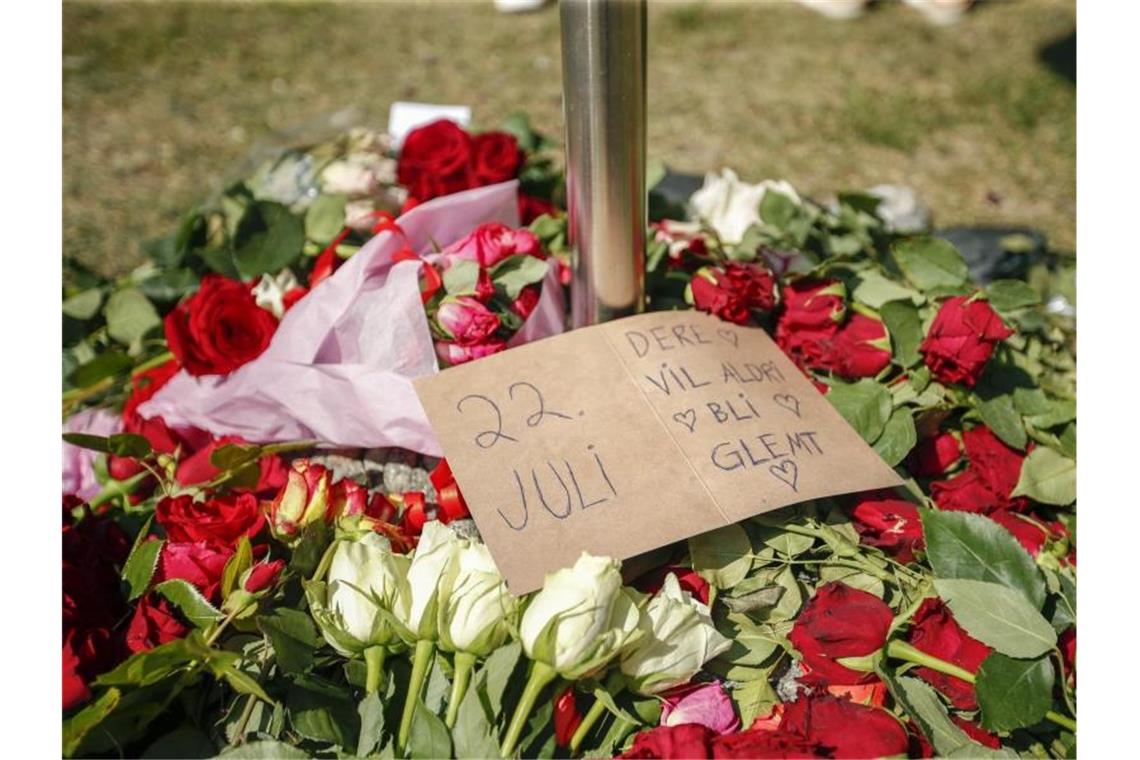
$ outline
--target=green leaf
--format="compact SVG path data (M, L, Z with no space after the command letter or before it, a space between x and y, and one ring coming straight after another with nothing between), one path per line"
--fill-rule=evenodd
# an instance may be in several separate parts
M771 707L780 701L774 690L765 677L759 677L739 685L729 693L736 706L742 725L749 726L756 716L769 712Z
M469 688L461 702L452 735L455 748L455 756L461 758L494 758L499 756L499 748L476 688Z
M967 579L998 583L1021 592L1039 609L1045 601L1046 592L1044 580L1032 557L1004 527L985 516L963 512L920 509L926 546L927 557L938 578Z
M201 628L224 617L201 593L198 589L188 582L181 579L171 579L163 582L155 586L155 590L176 606L188 620Z
M343 747L358 738L360 718L354 703L345 697L335 696L335 692L328 693L323 689L319 691L295 684L288 691L286 705L290 721L297 733L310 740L335 744Z
M1019 481L1012 493L1013 496L1026 496L1041 503L1062 506L1070 504L1076 500L1076 464L1074 460L1064 456L1054 449L1047 446L1038 446L1028 455L1023 463Z
M476 262L461 260L452 263L442 275L443 285L448 295L454 296L475 293L480 267Z
M908 280L922 291L940 287L955 288L964 284L968 277L968 268L958 251L953 245L942 239L930 237L916 237L902 240L894 244L892 249L896 262Z
M192 726L187 725L176 729L154 741L144 750L140 756L143 760L162 758L212 758L216 756L218 751L213 741L201 730Z
M873 444L883 432L892 412L892 400L890 394L883 386L871 379L865 378L855 383L849 384L838 381L834 382L826 397L840 414L863 438L869 444Z
M1008 312L1027 307L1037 305L1040 301L1040 296L1036 290L1024 281L1007 279L993 281L986 286L985 290L989 301L994 308L1001 312Z
M264 702L272 704L273 700L267 695L262 687L255 678L238 668L236 662L230 662L214 666L214 671L216 675L223 677L226 681L236 692L256 697Z
M411 733L408 749L410 758L426 758L430 759L447 758L452 756L451 738L443 721L436 715L426 708L422 701L419 701L412 720Z
M286 743L274 740L259 740L228 748L221 752L218 757L233 760L307 760L311 757L306 751Z
M903 367L911 367L921 359L918 349L924 337L921 318L917 308L908 301L899 300L885 303L880 307L880 315L891 337L894 361Z
M301 611L280 607L274 610L272 614L259 616L257 620L258 627L269 639L273 647L278 665L284 673L300 673L309 669L313 663L315 649L321 645L321 639L309 615Z
M1025 416L1030 416L1042 414L1050 410L1051 406L1050 402L1044 391L1039 388L1027 388L1020 387L1012 389L1013 401L1016 411Z
M307 238L321 245L327 245L343 231L345 224L345 210L347 199L344 195L328 194L322 194L316 198L305 214L304 223L305 234Z
M489 706L493 714L498 715L502 713L502 700L512 674L520 659L522 651L520 642L513 642L495 650L484 663L482 672L485 678L485 693L487 697Z
M976 675L975 689L978 703L981 709L982 726L991 731L1008 731L1033 725L1041 721L1051 708L1055 673L1048 655L1034 660L1013 659L995 651L983 661Z
M161 539L145 540L135 546L124 565L122 572L122 578L128 583L128 601L132 601L145 593L155 572L161 551L165 541ZM145 526L140 538L146 534Z
M1021 592L999 584L976 580L936 578L934 582L937 593L949 606L957 622L972 636L998 651L1013 657L1030 658L1039 656L1056 646L1056 634L1053 628Z
M507 258L493 267L490 272L491 278L497 289L502 289L507 297L512 301L517 298L524 287L541 281L547 272L549 264L546 260L523 254L517 254Z
M770 547L784 557L793 558L811 548L815 541L813 537L772 527L763 527L756 531L761 541L765 546Z
M102 291L98 288L90 288L68 298L62 303L62 311L64 315L78 320L85 321L95 316L98 312L103 300Z
M983 422L1007 445L1023 451L1027 442L1027 434L1020 415L1016 409L1013 397L1009 394L1004 394L979 403L978 410Z
M904 407L899 407L892 412L882 433L872 446L888 465L894 467L901 463L917 442L917 434L912 411Z
M127 354L116 351L107 351L80 366L71 374L69 379L72 384L80 388L87 388L107 378L116 376L133 366L133 361Z
M101 686L129 686L138 687L151 685L163 680L176 671L184 669L187 665L207 656L209 651L202 639L196 638L192 635L182 639L178 639L131 656L111 671L98 677L95 683Z
M369 757L377 747L378 748L383 735L385 719L384 712L384 703L379 692L374 692L365 696L358 705L358 712L361 723L356 752L357 757Z
M133 287L117 291L110 296L104 309L108 332L112 338L121 343L129 346L142 337L153 328L161 325L162 321L150 300L138 290Z
M1076 420L1076 402L1071 399L1049 400L1046 407L1042 412L1028 416L1027 421L1038 429L1047 429Z
M305 240L305 234L302 221L281 204L269 201L259 201L251 205L241 220L235 233L234 259L241 279L250 279L266 273L276 273L293 263L300 256Z
M852 297L857 301L877 310L889 302L903 301L909 305L918 305L924 302L925 298L921 293L894 280L889 279L875 268L859 273L859 281L852 291Z
M688 542L693 568L718 588L724 589L734 586L745 578L752 563L752 548L747 532L738 524L733 524L690 538Z
M252 566L253 560L251 544L247 536L243 535L238 542L236 550L231 556L224 567L220 583L222 600L227 600L231 592L235 589L242 574Z
M69 756L75 752L87 734L109 716L119 704L121 693L118 689L111 688L98 697L95 701L87 705L80 712L63 721L63 756Z
M941 700L933 688L917 678L906 676L897 677L880 669L879 674L887 684L892 695L914 720L934 749L937 756L945 757L956 756L979 758L1006 756L1011 753L993 750L972 740L963 730L951 721Z
M763 193L759 206L759 215L764 222L784 230L790 224L797 214L797 205L791 198L780 192L770 189Z
M165 304L173 304L183 297L197 291L199 284L199 279L192 269L183 268L178 269L162 271L138 283L138 289L148 298L153 301Z

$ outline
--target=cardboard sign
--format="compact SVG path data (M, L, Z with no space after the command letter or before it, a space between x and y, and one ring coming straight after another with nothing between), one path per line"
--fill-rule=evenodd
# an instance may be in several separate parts
M582 551L623 559L780 507L820 497L899 485L901 480L828 403L763 330L736 326L695 311L648 313L575 331L519 347L415 381L416 390L482 535L513 594L539 589L546 573L573 564Z

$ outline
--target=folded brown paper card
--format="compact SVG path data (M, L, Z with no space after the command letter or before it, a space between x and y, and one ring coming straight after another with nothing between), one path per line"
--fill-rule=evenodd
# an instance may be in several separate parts
M623 559L780 507L820 497L899 485L901 480L828 403L763 330L736 326L695 311L648 313L573 331L452 368L414 384L478 527L513 593L539 589L546 573L573 564L582 551Z

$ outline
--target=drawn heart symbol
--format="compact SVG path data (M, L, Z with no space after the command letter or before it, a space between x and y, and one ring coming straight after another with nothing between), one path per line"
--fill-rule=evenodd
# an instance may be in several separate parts
M770 473L791 487L793 491L798 490L796 486L798 474L798 468L795 462L790 459L785 459L781 463L771 465L769 468Z
M687 428L690 433L694 432L696 421L696 410L691 408L682 412L677 412L672 415L673 420Z
M722 339L736 347L738 347L739 336L734 330L727 328L718 328L717 333Z
M800 403L796 397L790 394L775 394L772 398L775 403L785 409L800 417Z

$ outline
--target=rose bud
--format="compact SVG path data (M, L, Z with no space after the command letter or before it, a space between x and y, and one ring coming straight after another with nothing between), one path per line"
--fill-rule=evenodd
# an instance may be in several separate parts
M729 648L732 643L717 631L711 617L709 607L681 589L676 576L669 575L658 593L651 598L639 621L644 635L621 654L620 671L626 678L631 690L645 695L656 694L687 682L701 670L705 663Z
M890 336L884 324L877 318L861 313L854 313L832 339L830 344L831 355L827 363L836 374L847 379L853 379L876 376L889 365L892 358Z
M440 586L443 580L456 571L459 556L463 543L449 527L437 521L430 521L424 525L419 542L412 556L407 575L408 604L396 611L397 618L405 628L403 634L410 644L420 641L435 641L439 635L439 622Z
M447 364L453 366L484 357L501 351L506 348L506 341L492 338L484 343L464 346L456 343L442 342L436 344L436 352L438 357Z
M562 690L555 698L553 712L554 732L557 745L561 747L568 747L572 738L582 721L582 716L577 708L574 689L572 685Z
M285 566L284 560L273 560L255 564L242 576L241 585L246 592L256 594L271 588L276 582Z
M640 613L633 595L622 586L619 563L609 558L594 557L584 552L572 568L565 568L547 575L542 589L535 594L523 615L518 634L528 658L544 664L569 680L576 680L601 670L624 649L643 634L639 627Z
M405 586L408 560L392 552L386 538L374 533L366 533L357 538L338 538L324 581L305 581L304 585L311 612L328 644L345 657L361 656L368 648L396 646L400 641L390 615L381 614L381 609L393 612L405 608L408 602Z
M126 644L131 653L135 654L149 650L155 647L183 637L190 630L179 619L166 599L160 598L152 604L150 595L144 595L138 602L126 634Z
M907 563L914 561L915 551L924 548L924 536L921 522L915 505L901 499L887 498L878 499L871 495L858 502L852 511L854 526L860 535L862 543L882 549L900 562Z
M949 609L940 599L932 597L924 600L912 619L908 643L925 653L958 666L971 673L976 673L981 664L991 652L991 648L971 637L955 621ZM962 679L919 666L913 672L946 696L958 710L973 710L978 708L973 686Z
M497 222L487 222L480 225L465 237L445 248L443 252L444 258L449 263L456 260L474 261L483 267L492 267L500 261L513 255L520 254L543 258L547 257L537 237L527 229L514 229Z
M329 493L329 514L339 517L349 517L361 515L365 513L368 500L368 493L366 489L353 479L345 477L330 486Z
M908 461L910 469L914 474L923 477L938 477L943 475L953 467L961 458L962 451L960 441L951 432L941 432L929 437L922 439L911 453Z
M437 312L436 319L448 338L463 346L477 345L485 342L500 328L500 319L477 299L469 296L449 297L443 300Z
M947 299L941 306L927 334L919 348L926 364L937 379L945 383L959 383L969 387L974 387L993 351L995 345L1013 334L987 302L974 297L957 296Z
M719 735L735 733L740 727L740 720L735 711L731 700L720 681L705 683L678 688L667 694L661 695L663 700L660 724L664 726L675 726L691 723L704 725Z
M528 285L521 290L518 297L512 303L510 307L511 311L525 321L534 310L540 299L540 291L538 287L532 285Z
M285 542L295 539L304 526L316 521L327 519L329 512L331 472L322 466L302 459L293 462L287 481L269 507L271 528L276 537Z
M838 582L832 582L819 587L814 595L801 612L788 636L788 640L794 645L811 672L808 677L810 681L832 684L863 684L875 678L871 668L854 670L841 662L852 664L849 658L868 658L877 654L885 643L893 617L890 607L876 596Z
M484 657L506 642L510 630L517 622L518 600L508 590L488 549L483 543L473 542L460 542L456 560L439 580L438 597L438 636L440 649ZM422 542L417 554L424 548Z

